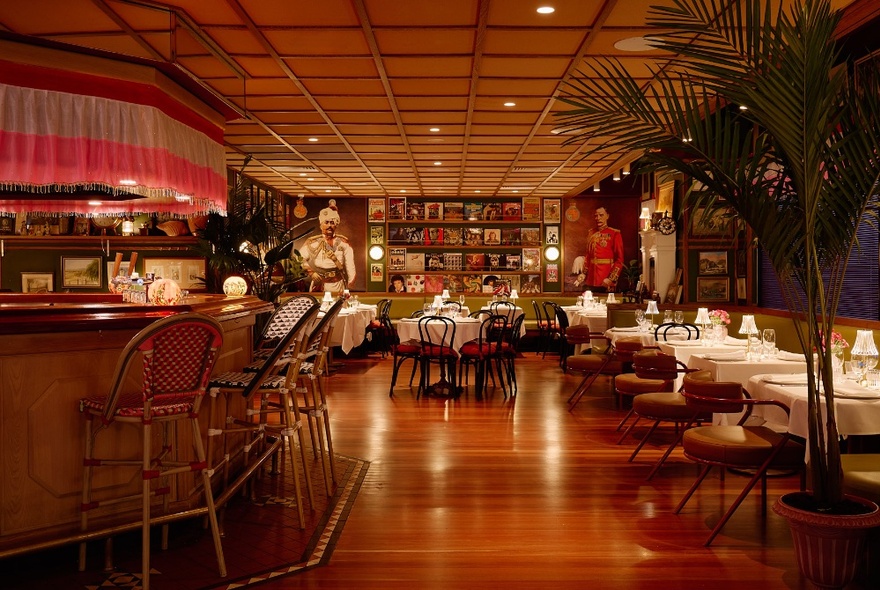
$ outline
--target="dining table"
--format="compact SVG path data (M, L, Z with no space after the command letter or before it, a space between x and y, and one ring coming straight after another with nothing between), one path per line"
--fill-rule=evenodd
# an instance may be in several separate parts
M568 319L570 327L586 325L591 333L604 333L607 329L607 307L603 304L595 304L591 306L561 306ZM592 340L591 342L578 345L575 350L575 355L592 347Z
M377 316L377 305L359 304L353 307L344 307L340 310L329 340L329 347L340 347L344 353L348 354L353 349L362 343L366 334L366 329Z
M765 420L769 427L789 432L805 439L809 438L808 423L807 377L805 372L791 374L767 373L752 375L745 388L754 399L772 399L780 401L791 409L788 417L782 409L772 406L756 406L752 414ZM843 436L880 434L880 390L866 387L844 376L835 376L834 389L835 394L834 409L839 433ZM819 408L824 413L824 403Z
M462 316L453 318L456 328L455 336L451 347L458 352L464 344L478 338L482 323L480 319ZM419 332L419 318L403 318L396 321L396 326L400 342L419 342L421 338ZM428 331L433 343L438 344L441 337L439 328L433 329L429 323Z

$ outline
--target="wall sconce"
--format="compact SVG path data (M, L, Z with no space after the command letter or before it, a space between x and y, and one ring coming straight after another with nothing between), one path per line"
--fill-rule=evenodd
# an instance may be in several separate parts
M555 246L550 246L545 249L545 254L544 252L545 258L549 261L555 261L559 259L560 253L559 248Z
M381 260L384 256L385 252L383 247L379 245L374 245L370 247L368 252L371 260L376 261Z

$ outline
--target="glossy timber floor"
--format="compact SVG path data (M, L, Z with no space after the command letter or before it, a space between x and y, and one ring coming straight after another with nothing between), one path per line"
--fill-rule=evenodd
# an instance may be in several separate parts
M641 589L810 589L797 571L787 525L769 509L765 521L761 516L759 491L749 496L709 549L702 546L706 536L747 480L729 473L723 482L711 475L678 517L671 512L698 473L678 450L658 476L648 483L644 477L670 439L659 435L631 464L627 460L637 441L634 437L618 446L615 428L623 413L613 403L609 380L601 377L572 413L565 402L580 377L561 373L555 356L544 360L529 351L518 361L519 393L506 400L499 389L489 391L482 402L475 399L472 388L457 400L417 397L406 385L410 366L407 362L393 399L388 396L392 360L375 356L345 359L327 384L336 454L370 462L327 564L253 586L268 590L307 589ZM258 566L246 552L237 552L231 539L224 542L230 572L255 572ZM769 499L798 487L796 476L771 479ZM155 589L174 589L183 574L165 569L153 580ZM210 544L199 567L215 577ZM268 514L263 507L251 506L255 526ZM296 556L303 549L292 541L286 552ZM849 590L868 590L867 582L855 582ZM277 539L279 552L288 540Z
M788 526L768 508L766 522L761 515L759 490L749 496L709 549L702 546L710 530L745 484L746 478L729 473L722 484L716 475L708 478L678 517L671 512L698 472L678 450L657 477L646 483L645 477L669 438L648 445L632 464L626 461L637 441L631 438L618 447L616 426L622 414L613 404L609 380L601 377L572 413L565 402L581 377L562 374L555 357L543 360L528 352L518 361L519 393L506 400L498 389L477 402L471 390L456 401L416 397L404 383L389 400L391 358L346 359L344 368L330 379L332 425L337 452L369 460L370 468L329 565L265 585L269 589L307 588L448 589L460 588L739 589L805 589L811 587L797 572ZM768 501L799 486L797 476L770 480ZM868 588L857 582L852 589Z

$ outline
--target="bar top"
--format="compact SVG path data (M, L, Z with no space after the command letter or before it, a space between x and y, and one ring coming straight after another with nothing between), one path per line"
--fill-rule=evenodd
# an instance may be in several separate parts
M272 305L253 296L229 296L214 294L190 294L177 305L159 306L130 303L123 303L121 295L105 293L71 294L62 293L36 294L4 293L0 295L0 335L29 333L70 332L119 329L139 329L160 318L176 313L195 311L211 316L221 322L248 315L274 311Z

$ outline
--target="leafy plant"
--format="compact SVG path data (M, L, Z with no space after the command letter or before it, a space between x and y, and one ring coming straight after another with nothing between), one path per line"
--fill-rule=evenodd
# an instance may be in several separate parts
M251 197L251 180L239 173L237 184L229 194L227 218L217 214L209 215L205 228L197 233L198 241L194 250L207 259L206 289L210 292L221 292L223 281L229 276L240 275L247 281L252 292L264 301L275 303L280 295L305 278L301 254L293 248L295 241L312 233L317 226L315 218L307 219L290 228L274 215L266 202L254 202ZM241 169L248 164L247 159Z
M834 32L840 16L826 0L804 0L785 10L766 0L675 0L668 6L652 7L648 23L658 31L649 38L654 47L682 56L671 66L655 73L652 86L642 87L618 62L607 60L592 66L590 79L577 79L561 99L576 108L561 114L560 126L579 131L569 142L592 138L588 151L640 152L649 169L672 169L699 183L686 196L690 209L729 207L750 227L773 266L804 352L809 355L833 328L848 258L856 240L856 231L862 219L875 214L880 152L880 94L876 75L857 80L846 72L853 66L836 50ZM830 346L819 354L817 363L807 362L809 399L809 455L812 493L819 507L829 509L843 500L838 428L835 421L831 353ZM820 396L819 380L826 394Z

